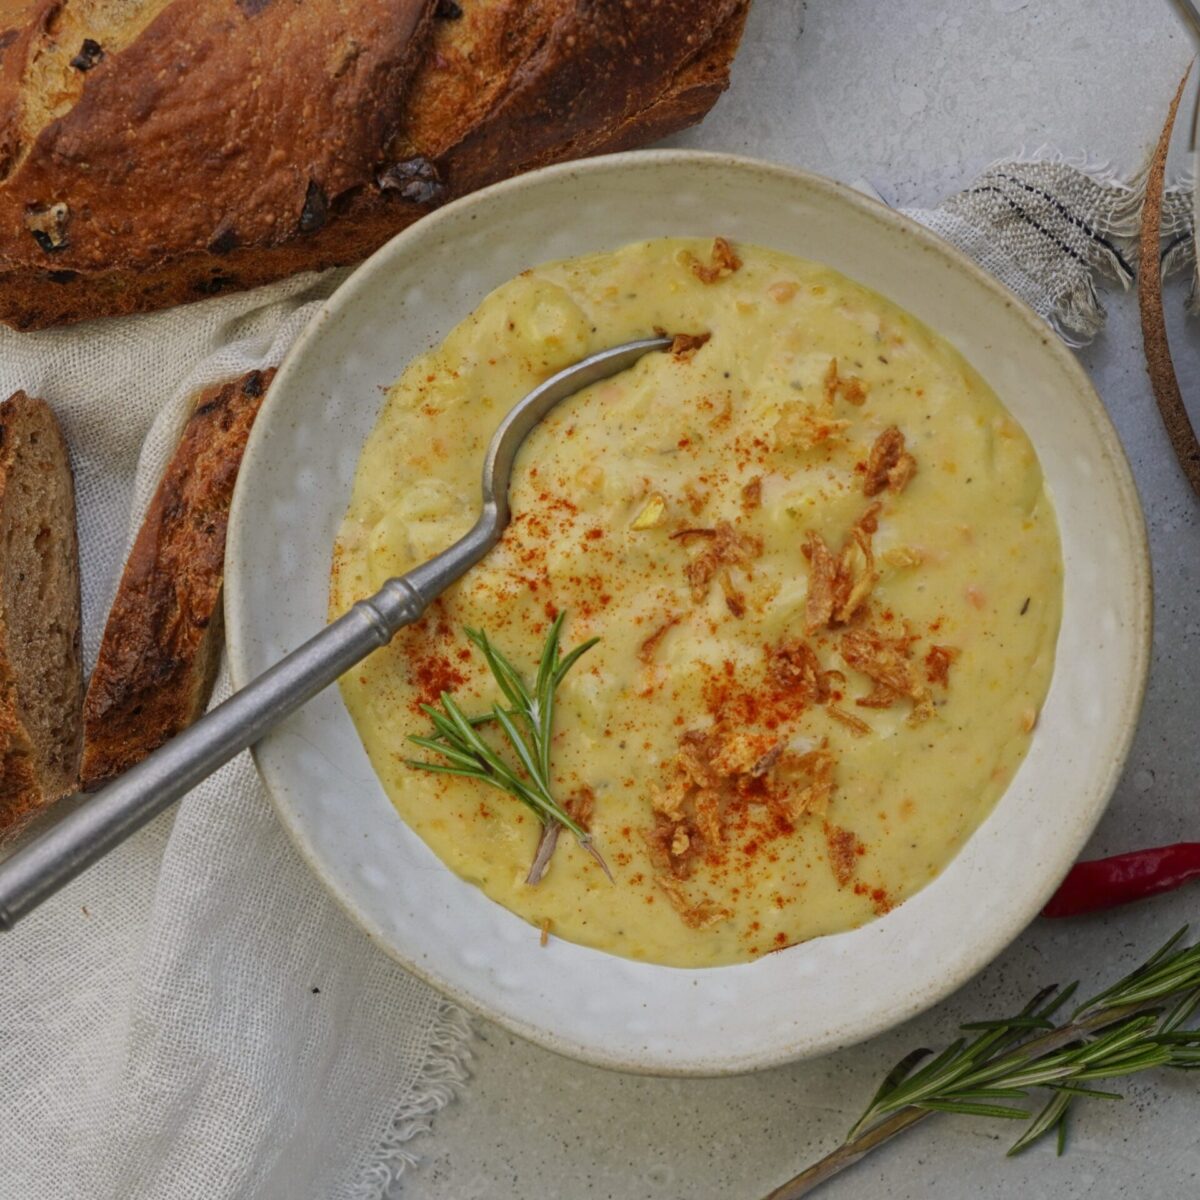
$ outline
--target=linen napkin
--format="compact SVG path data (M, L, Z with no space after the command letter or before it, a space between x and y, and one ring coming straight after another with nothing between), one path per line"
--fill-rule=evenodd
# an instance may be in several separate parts
M0 1194L7 1200L279 1197L366 1200L381 1197L412 1156L408 1145L463 1079L468 1029L464 1014L383 956L326 895L296 854L276 820L248 757L244 754L0 940ZM91 666L127 546L180 434L196 389L277 361L342 272L163 313L23 336L0 329L0 396L21 387L52 402L72 449L78 494L86 661ZM230 689L223 669L217 698Z
M247 755L241 756L0 940L0 1195L6 1200L236 1200L247 1197L299 1200L375 1200L395 1190L419 1134L465 1080L470 1028L464 1014L388 960L326 896L287 841ZM186 420L190 398L201 387L280 360L292 339L345 273L335 272L158 314L22 336L0 328L0 397L20 387L53 403L72 447L78 491L86 660L90 667L128 544ZM1076 344L1094 334L1104 319L1095 279L1131 280L1127 240L1136 227L1139 189L1047 153L991 167L972 188L915 217L974 256ZM229 692L223 672L216 697Z
M953 195L933 210L907 209L903 211L964 251L1043 317L1072 348L1084 345L1102 329L1106 314L1097 286L1102 279L1127 290L1135 279L1133 247L1136 242L1144 197L1144 180L1122 181L1109 168L1043 148L1030 156L1003 161L990 166L970 187Z

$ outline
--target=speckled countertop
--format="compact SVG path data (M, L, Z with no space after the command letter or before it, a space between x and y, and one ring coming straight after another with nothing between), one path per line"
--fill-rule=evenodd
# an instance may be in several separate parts
M1163 0L812 0L757 0L731 89L702 128L676 140L681 144L740 152L800 165L848 181L867 179L892 203L929 206L965 184L991 159L1047 143L1128 169L1141 164L1192 49ZM1036 923L992 966L950 1000L890 1034L827 1058L740 1078L688 1081L623 1076L574 1064L480 1022L471 1083L460 1101L439 1115L398 1195L418 1200L756 1200L839 1139L887 1068L909 1047L942 1043L958 1021L1008 1012L1042 983L1076 977L1097 983L1134 964L1166 933L1200 916L1200 888L1102 918L1068 924ZM1200 835L1200 747L1196 718L1200 664L1200 510L1174 463L1146 382L1132 296L1109 296L1109 328L1083 356L1129 452L1149 521L1157 592L1154 659L1146 707L1128 768L1090 849L1097 854ZM1129 1085L1127 1105L1094 1104L1079 1113L1063 1160L1043 1145L1015 1161L1004 1158L1009 1130L993 1122L941 1117L875 1155L820 1193L832 1200L960 1200L1193 1196L1200 1193L1200 1093L1195 1076L1161 1076ZM1200 412L1200 329L1184 322L1179 286L1168 297L1180 381Z

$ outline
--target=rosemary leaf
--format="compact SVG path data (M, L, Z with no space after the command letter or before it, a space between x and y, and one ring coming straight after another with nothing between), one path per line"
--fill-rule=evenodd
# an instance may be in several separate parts
M916 1065L934 1052L928 1048L918 1048L905 1055L885 1077L876 1093L868 1106L868 1111L874 1109L878 1103L908 1077Z
M932 1099L921 1102L921 1107L930 1110L986 1117L992 1117L1024 1120L1029 1118L1030 1114L1026 1109L979 1103L972 1103L960 1100L940 1100Z
M1064 1153L1066 1146L1067 1116L1070 1108L1065 1106L1062 1111L1056 1126L1056 1155L1061 1158Z
M1054 1028L1053 1022L1047 1019L1038 1017L1002 1019L989 1021L974 1022L962 1025L961 1029L965 1031L983 1031L1021 1029L1050 1029Z
M451 762L474 774L482 774L478 765L478 761L474 757L439 739L411 736L409 740L421 747L432 751L443 756ZM421 766L428 765L421 762Z
M557 689L562 679L579 658L599 642L600 638L593 638L583 643L568 654L558 666L554 676L554 688Z
M482 652L486 662L498 686L514 709L520 711L529 698L519 675L507 658L494 648L484 632L466 628L465 634Z
M544 695L553 677L558 657L558 648L561 629L565 616L565 612L559 612L552 623L541 656L534 690L539 699Z
M1028 1097L1028 1092L1025 1088L1011 1087L1001 1088L983 1088L972 1091L960 1091L956 1094L963 1100L1016 1099L1024 1099Z
M1078 989L1078 983L1076 980L1060 991L1057 985L1051 985L1043 989L1023 1011L1022 1016L1027 1012L1036 1010L1036 1016L1043 1018L1049 1018L1073 998ZM1042 1000L1048 997L1048 1001L1044 1006L1040 1007Z
M1075 1084L1059 1084L1054 1086L1054 1090L1059 1093L1100 1099L1120 1101L1124 1099L1124 1095L1120 1093L1079 1086Z
M1200 987L1183 996L1172 1010L1165 1015L1160 1023L1160 1036L1172 1033L1177 1028L1192 1017L1200 1006Z
M1053 1129L1057 1128L1061 1130L1063 1120L1072 1101L1071 1095L1061 1092L1051 1097L1041 1112L1031 1122L1029 1126L1010 1148L1007 1153L1010 1158L1020 1153Z
M467 768L436 763L430 763L419 760L405 759L405 765L437 773L461 776L476 779L490 784L495 782L490 775L476 768Z

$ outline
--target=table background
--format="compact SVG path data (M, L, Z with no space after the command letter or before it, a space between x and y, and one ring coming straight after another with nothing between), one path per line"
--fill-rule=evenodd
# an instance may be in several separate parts
M702 128L675 139L676 144L745 153L805 167L850 182L864 178L895 204L932 206L996 158L1047 143L1132 172L1144 161L1193 48L1164 0L834 0L757 0L731 88ZM1109 916L1063 924L1037 922L993 965L947 1002L883 1037L829 1057L740 1078L684 1081L623 1076L569 1062L479 1021L471 1082L461 1100L440 1114L400 1192L420 1200L756 1200L837 1141L873 1091L882 1072L914 1045L942 1045L958 1021L1008 1014L1042 983L1081 977L1089 988L1130 967L1179 925L1200 916L1200 887ZM1090 848L1095 855L1200 835L1200 739L1196 739L1197 667L1200 663L1200 530L1197 503L1175 465L1145 378L1133 295L1110 294L1108 330L1083 355L1132 461L1150 526L1156 591L1154 657L1145 711L1127 770ZM1005 1123L943 1116L872 1156L820 1194L832 1200L962 1200L962 1196L1107 1200L1197 1194L1200 1165L1200 1097L1196 1075L1159 1076L1127 1086L1128 1103L1081 1107L1063 1160L1046 1144L1013 1161L1004 1156L1012 1131ZM1200 393L1200 337L1182 313L1182 284L1167 297L1184 395Z

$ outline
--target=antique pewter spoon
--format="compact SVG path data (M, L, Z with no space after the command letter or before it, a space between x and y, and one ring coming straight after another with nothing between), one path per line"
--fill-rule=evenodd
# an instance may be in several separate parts
M649 352L669 349L673 339L663 336L628 343L602 351L560 371L520 400L500 423L487 448L482 475L482 509L473 527L451 547L402 576L393 579L212 711L78 807L0 865L0 929L8 929L57 890L243 750L376 649L388 643L398 630L416 621L435 598L495 547L509 520L508 488L515 456L526 436L556 404L587 386L625 370Z

